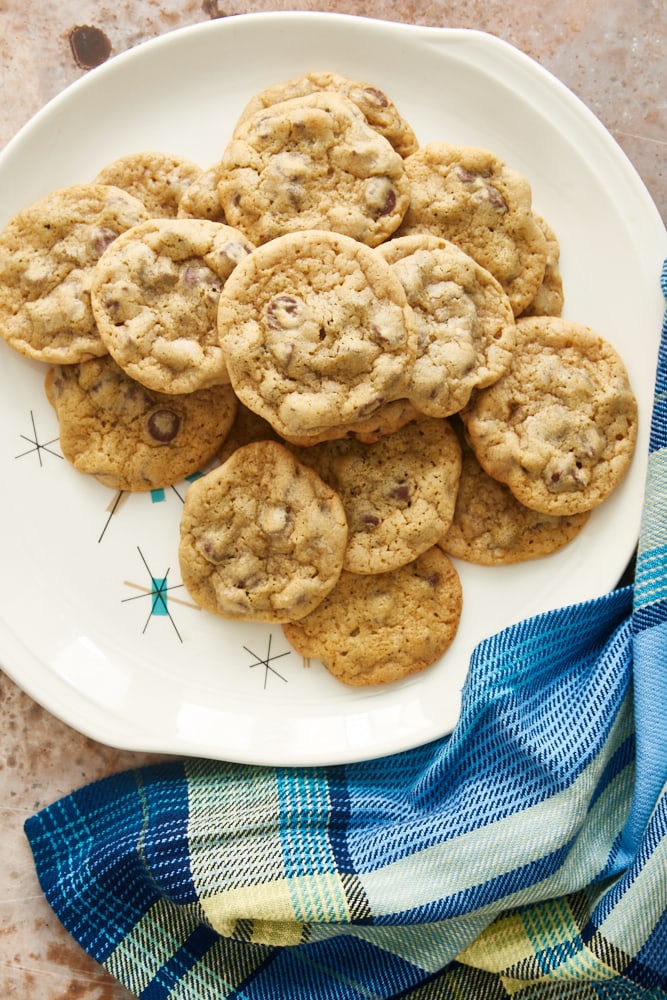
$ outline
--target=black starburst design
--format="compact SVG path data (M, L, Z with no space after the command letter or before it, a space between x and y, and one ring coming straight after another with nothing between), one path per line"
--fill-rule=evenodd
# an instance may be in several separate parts
M119 490L114 494L113 498L106 508L107 517L101 532L98 538L98 544L102 541L108 529L113 518L127 498L132 495L129 491ZM184 497L182 491L178 488L176 484L172 484L169 488L157 488L150 491L149 495L153 504L159 504L165 502L168 493L173 493L182 505L184 502ZM200 471L187 476L185 481L190 482L194 481L202 475Z
M43 467L42 453L47 453L60 460L64 460L64 456L50 447L58 441L58 436L45 442L41 442L38 434L36 422L32 409L30 412L30 418L32 430L32 435L20 434L20 438L29 444L29 448L14 457L17 459L33 454L37 455L40 467Z
M123 599L122 604L149 597L151 601L151 606L141 634L145 633L153 617L162 616L168 618L180 642L183 640L170 609L168 602L180 604L199 611L198 605L172 597L167 597L172 591L184 588L182 583L169 586L168 581L169 567L162 576L155 576L150 567L140 548L136 546L150 581L150 587L130 581L124 581L125 585L142 592L139 594Z
M254 658L254 662L249 664L249 668L264 667L264 688L266 691L269 673L286 683L289 681L272 666L272 662L283 657L290 655L290 650L281 653L271 654L272 635L269 633L266 655L264 656L258 654L246 646L242 648Z

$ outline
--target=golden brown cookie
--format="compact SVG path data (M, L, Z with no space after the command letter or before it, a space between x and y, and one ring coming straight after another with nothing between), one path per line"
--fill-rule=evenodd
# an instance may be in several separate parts
M50 367L46 377L46 393L58 416L61 448L65 457L78 471L93 476L105 485L117 490L146 491L173 484L198 471L218 452L232 424L236 408L236 399L230 386L219 386L180 396L161 394L147 389L127 376L110 356L75 364Z
M120 157L106 165L98 172L94 183L113 184L127 191L142 201L151 216L158 217L175 217L183 195L188 188L202 173L202 169L195 163L183 157L153 150L147 151L143 150Z
M233 452L246 445L257 441L270 440L281 440L268 422L237 401L236 414L231 428L225 439L219 455L219 461L223 462L233 454Z
M218 196L218 185L220 178L220 170L217 164L202 172L185 190L178 204L177 217L182 218L199 218L222 223L226 223L224 212Z
M462 467L453 520L446 534L439 540L438 545L449 555L474 564L489 566L507 565L543 557L560 550L577 536L589 519L589 512L563 516L538 513L519 503L507 486L493 479L484 472L461 432L459 438L462 448Z
M344 571L336 587L312 613L299 622L282 625L286 638L302 656L319 659L336 678L345 684L359 686L390 683L422 670L434 663L447 651L457 633L462 607L462 594L459 576L448 557L437 547L432 547L413 562L391 572L364 576Z
M419 411L432 417L445 417L462 410L473 390L492 384L509 368L515 341L515 321L510 301L500 284L490 273L455 244L427 234L415 234L391 239L376 250L391 266L406 291L407 300L414 312L418 333L418 349L408 392L409 399Z
M300 460L314 467L322 477L342 498L349 530L344 569L361 575L386 572L412 561L438 541L452 522L461 468L461 450L455 433L448 421L422 417L372 444L347 439L299 449L297 453Z
M416 352L416 334L413 315L401 285L388 264L364 244L339 234L313 230L282 236L254 250L228 278L219 298L218 329L231 382L241 402L263 417L284 437L311 436L373 416L390 400L403 398Z
M222 155L218 192L227 222L243 231L257 246L286 233L315 228L344 234L373 247L391 235L400 224L410 201L410 190L402 157L371 127L354 103L338 93L323 91L275 104L240 123Z
M149 217L142 203L118 187L98 184L72 186L54 191L21 210L0 232L0 334L17 351L35 360L53 363L72 363L106 354L107 350L99 335L90 304L90 286L94 268L106 248L123 232Z
M91 290L92 306L100 335L111 355L132 378L159 392L182 393L229 381L217 330L217 311L220 292L232 270L254 249L244 236L233 228L206 220L154 218L129 230L106 251L97 264Z
M534 298L522 312L521 316L530 316L547 315L558 316L562 315L564 300L563 282L560 270L560 245L557 237L552 227L540 216L536 214L536 219L545 236L547 256L544 278Z
M486 473L506 484L521 503L541 513L569 515L592 509L605 499L625 477L634 451L637 432L637 403L623 362L612 344L584 325L558 317L521 318L517 323L517 344L510 371L491 387L480 391L462 414L473 450Z
M182 519L179 558L183 582L196 602L205 609L227 618L279 622L296 621L311 612L335 586L340 575L347 536L347 526L341 500L313 470L303 465L280 443L269 441L251 443L233 453L226 462L191 485L186 495Z
M431 233L455 243L493 274L507 292L515 315L520 314L533 299L543 280L547 255L546 240L532 209L532 192L528 180L491 151L480 147L464 146L435 141L424 146L404 161L411 188L411 204L397 235L408 235L416 232Z
M385 404L370 417L357 420L347 424L335 426L318 434L308 435L285 435L284 439L289 443L299 446L309 446L328 441L350 438L367 443L372 443L387 435L397 431L421 415L414 405L408 399L398 399Z
M342 94L354 103L362 113L371 127L384 136L402 157L408 156L418 148L418 143L412 128L401 114L387 94L372 84L353 80L335 72L319 71L304 74L271 86L253 96L242 112L239 121L244 121L259 111L282 101L304 96L321 91L334 91Z

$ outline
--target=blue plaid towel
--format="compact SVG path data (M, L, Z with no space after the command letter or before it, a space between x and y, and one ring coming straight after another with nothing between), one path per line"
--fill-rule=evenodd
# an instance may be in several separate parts
M254 767L192 759L135 770L84 787L26 821L26 830L43 890L58 917L78 942L138 998L194 1000L330 1000L490 998L660 998L667 992L667 315L659 359L645 504L634 584L596 600L542 615L506 630L479 645L471 661L460 721L451 737L393 757L343 766L302 769ZM663 270L663 290L667 296L667 264Z

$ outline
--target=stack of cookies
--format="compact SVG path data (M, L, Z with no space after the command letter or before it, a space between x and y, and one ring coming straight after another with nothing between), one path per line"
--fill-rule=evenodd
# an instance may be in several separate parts
M455 559L493 566L546 556L567 544L624 477L637 440L637 404L621 357L601 335L564 317L557 234L534 212L529 181L490 150L442 141L420 146L411 127L386 94L372 85L322 71L279 84L253 97L240 116L217 163L203 167L157 151L132 153L106 166L90 183L56 191L18 213L0 234L0 333L16 351L48 365L45 390L58 415L62 451L75 468L118 490L151 490L208 469L186 492L179 549L182 580L201 607L226 618L280 623L289 641L303 656L319 658L338 679L355 686L390 682L427 667L444 655L458 629L463 596Z

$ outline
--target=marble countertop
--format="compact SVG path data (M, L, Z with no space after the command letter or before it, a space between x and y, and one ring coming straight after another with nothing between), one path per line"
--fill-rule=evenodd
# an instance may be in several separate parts
M425 25L474 28L495 34L527 53L556 75L594 111L632 161L663 217L667 219L667 178L664 167L667 138L667 89L664 71L664 47L667 42L667 7L663 0L564 0L552 7L529 0L507 4L498 0L381 0L286 3L228 3L223 0L124 0L116 5L83 0L64 0L63 4L39 5L33 0L4 0L0 7L0 148L53 96L101 62L148 39L186 25L240 13L293 9L338 12ZM117 750L92 741L53 717L0 672L2 722L0 740L0 837L5 859L0 876L0 997L47 1000L120 1000L129 996L69 938L42 897L22 828L25 818L81 785L117 771L159 759L155 756Z

